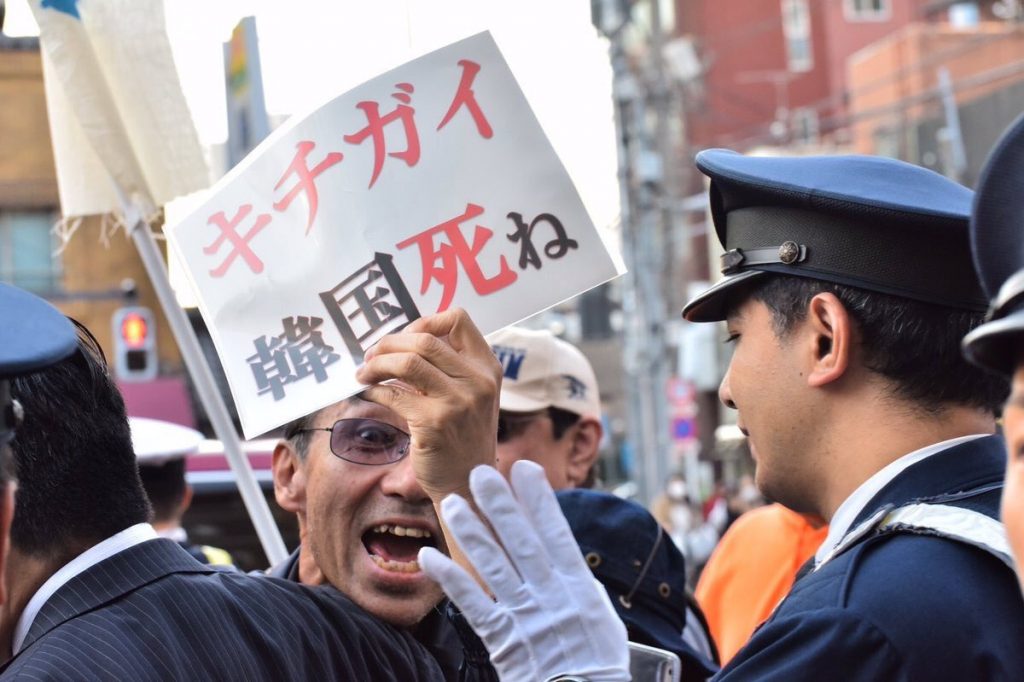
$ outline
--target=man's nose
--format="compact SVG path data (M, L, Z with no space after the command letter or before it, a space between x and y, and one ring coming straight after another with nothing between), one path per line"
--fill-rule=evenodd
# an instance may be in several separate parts
M395 464L389 465L381 480L381 490L387 495L394 495L412 501L418 501L427 499L426 495L416 478L411 456L407 456Z
M720 401L726 406L732 409L736 409L736 406L732 398L729 382L730 378L730 372L728 368L720 384L718 392Z

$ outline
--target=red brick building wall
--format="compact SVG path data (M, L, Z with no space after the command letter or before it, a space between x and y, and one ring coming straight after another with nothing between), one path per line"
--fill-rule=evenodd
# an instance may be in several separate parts
M687 99L687 138L694 147L727 146L741 150L764 144L785 144L792 141L788 119L773 131L771 126L779 114L810 107L818 113L821 133L830 138L836 128L846 127L846 61L851 54L923 16L927 0L888 0L888 12L871 20L857 20L848 12L848 0L807 0L813 61L808 71L789 70L783 15L784 0L745 0L741 2L722 2L714 0L678 0L677 9L679 32L692 39L706 70L699 88ZM842 133L835 142L843 143L849 138Z

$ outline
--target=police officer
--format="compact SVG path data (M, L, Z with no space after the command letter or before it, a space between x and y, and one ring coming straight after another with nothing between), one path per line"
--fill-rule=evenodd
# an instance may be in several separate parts
M989 157L979 183L971 219L971 244L981 281L992 302L988 322L975 330L964 340L964 350L969 360L1013 379L1012 393L1004 411L1004 429L1008 450L1002 515L1020 572L1020 561L1024 554L1024 294L1024 194L1020 191L1024 182L1024 116L1010 126Z
M12 488L8 483L10 463L9 443L15 437L17 428L23 417L22 406L11 396L9 378L34 371L54 363L70 355L77 347L75 331L68 319L45 301L20 289L0 283L0 574L4 566L13 506ZM2 21L2 7L0 7L0 21ZM4 595L0 591L0 604Z
M152 524L159 536L173 539L201 563L232 566L234 561L230 554L222 548L191 543L181 521L191 503L193 492L186 479L186 457L196 453L203 436L196 430L166 421L139 417L129 417L132 441L141 480L153 510Z
M5 447L15 435L16 428L21 419L21 407L10 395L9 378L31 372L54 363L71 354L78 347L74 328L67 318L45 301L25 291L0 282L0 371L0 446Z
M764 494L796 511L829 520L831 530L807 570L769 619L721 673L722 679L851 680L1020 679L1024 672L1024 610L998 520L1003 443L995 433L994 415L1007 390L1002 379L969 366L959 354L959 338L982 321L986 299L972 267L967 231L972 192L934 173L895 160L858 156L755 158L713 149L697 155L697 167L711 178L710 202L726 278L687 304L683 317L692 322L725 321L733 356L720 388L721 401L735 409L755 460L757 484Z
M0 372L0 446L5 446L14 437L17 425L21 420L21 407L10 395L9 378L31 372L56 362L71 354L76 348L76 336L73 326L67 318L45 301L25 291L0 282Z

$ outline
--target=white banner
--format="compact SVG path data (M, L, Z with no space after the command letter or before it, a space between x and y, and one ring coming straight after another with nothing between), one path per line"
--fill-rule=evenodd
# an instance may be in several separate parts
M352 378L365 350L385 334L399 329L414 319L456 306L466 308L484 333L500 329L618 275L616 269L578 195L489 33L481 33L405 64L334 99L301 120L291 119L210 191L209 197L193 214L164 232L189 274L230 384L247 439L353 394L362 387Z
M122 211L123 206L115 188L120 188L126 199L147 212L178 196L209 186L208 173L190 113L184 99L166 33L163 0L32 0L31 6L42 36L47 102L63 216L69 217Z

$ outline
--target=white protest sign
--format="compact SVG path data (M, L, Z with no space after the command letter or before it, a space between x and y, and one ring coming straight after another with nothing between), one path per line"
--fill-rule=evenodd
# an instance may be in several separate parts
M414 319L453 307L465 307L484 334L500 329L610 279L618 273L578 195L489 33L481 33L412 61L335 98L309 115L278 130L210 191L209 198L184 220L166 230L169 242L185 266L226 373L247 439L358 392L354 374L365 350L386 333L396 331Z

